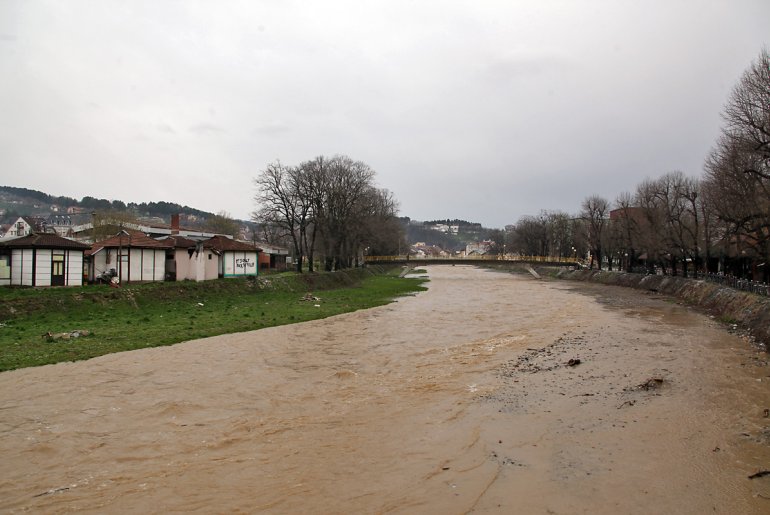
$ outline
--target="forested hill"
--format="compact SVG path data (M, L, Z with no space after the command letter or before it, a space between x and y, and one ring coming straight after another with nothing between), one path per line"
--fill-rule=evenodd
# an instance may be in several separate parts
M105 211L109 210L124 211L132 211L141 216L169 219L172 214L183 213L203 218L208 218L214 216L214 214L183 205L164 201L144 203L125 202L120 200L109 200L86 196L79 200L69 197L51 195L41 191L10 186L0 186L0 223L8 223L23 215L36 216L47 216L53 213L59 213L66 214L69 207L78 208L89 211Z

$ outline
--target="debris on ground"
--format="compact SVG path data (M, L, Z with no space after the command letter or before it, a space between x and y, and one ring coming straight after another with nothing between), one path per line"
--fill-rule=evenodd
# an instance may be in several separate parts
M748 476L748 479L753 479L761 477L768 475L770 475L770 470L761 470L757 472Z
M644 382L640 384L635 388L647 391L656 389L663 385L664 379L656 377L653 377Z
M299 300L304 301L311 302L317 302L321 300L320 298L313 295L312 293L308 292Z
M568 360L567 365L571 367L577 366L577 365L581 364L581 359L577 358L572 358Z
M617 407L617 409L620 409L624 407L625 406L633 406L636 404L636 400L627 400Z
M79 329L68 332L54 333L49 331L41 336L47 339L47 341L62 340L67 340L82 337L88 336L92 333L88 330Z
M652 377L641 383L635 386L631 387L624 388L624 391L629 391L642 390L646 391L655 390L661 387L665 381L663 378L657 377Z

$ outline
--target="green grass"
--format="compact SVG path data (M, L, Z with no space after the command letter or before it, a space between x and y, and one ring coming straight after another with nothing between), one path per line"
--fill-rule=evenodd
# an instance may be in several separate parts
M399 278L392 273L353 277L331 274L304 277L285 274L270 276L268 285L240 279L228 279L203 283L157 283L110 290L105 287L63 288L41 290L5 288L0 295L0 302L12 300L16 308L6 311L0 325L0 371L90 358L115 352L174 344L183 341L222 334L239 332L323 318L338 314L386 304L397 297L424 290L422 278ZM47 333L68 333L77 330L86 330L91 334L67 340L46 338ZM308 290L321 301L301 300ZM346 286L321 290L335 283Z

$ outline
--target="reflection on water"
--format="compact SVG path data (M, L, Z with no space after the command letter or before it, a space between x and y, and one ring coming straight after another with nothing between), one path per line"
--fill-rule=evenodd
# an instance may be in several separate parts
M763 408L770 406L768 370L746 345L703 317L639 292L584 286L576 293L570 286L470 268L431 266L429 291L383 307L307 323L101 357L90 361L0 373L0 506L4 510L123 512L203 511L463 513L467 512L592 513L763 513L770 507L770 478L747 479L748 474L770 465ZM657 377L662 387L644 390L638 386Z

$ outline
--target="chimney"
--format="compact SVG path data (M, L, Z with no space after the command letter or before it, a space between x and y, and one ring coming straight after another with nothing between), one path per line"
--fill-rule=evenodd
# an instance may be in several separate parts
M180 224L180 215L178 214L172 214L171 219L171 234L179 234Z

